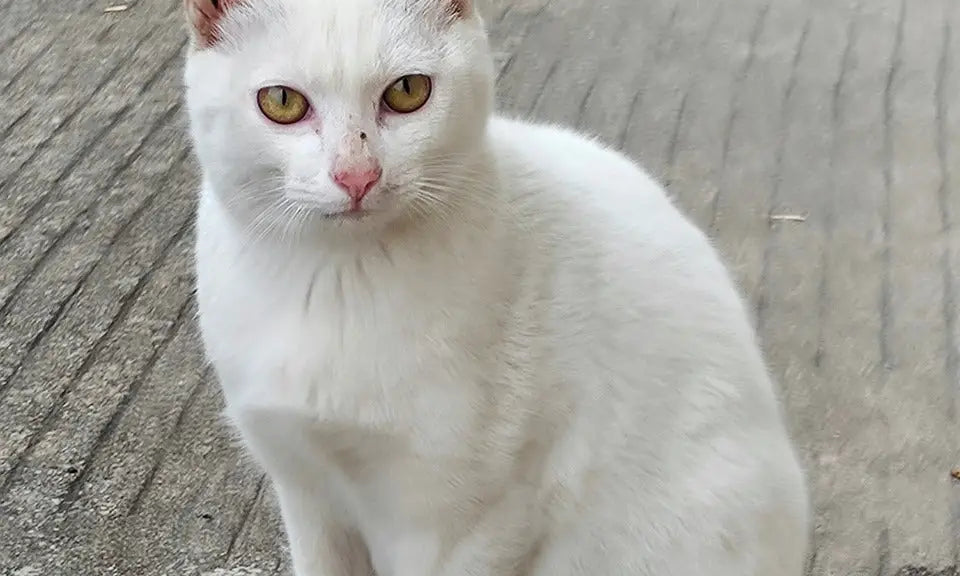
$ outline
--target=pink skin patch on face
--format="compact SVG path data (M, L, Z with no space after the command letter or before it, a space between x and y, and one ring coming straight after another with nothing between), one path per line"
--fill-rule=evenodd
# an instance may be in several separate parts
M345 191L351 200L351 211L356 211L360 209L360 205L363 199L366 195L376 184L380 179L382 171L378 165L368 169L351 169L335 172L332 176L334 180L341 189Z
M362 200L375 186L381 180L382 170L380 163L370 150L367 133L360 131L351 131L342 141L330 174L331 179L347 194L351 201L350 211L355 212L361 209Z

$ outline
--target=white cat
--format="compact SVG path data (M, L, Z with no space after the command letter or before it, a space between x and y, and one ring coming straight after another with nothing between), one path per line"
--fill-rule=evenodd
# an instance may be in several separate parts
M659 186L628 159L568 131L495 118L491 55L482 21L470 0L184 0L194 37L185 76L193 136L203 170L198 222L198 295L204 344L222 383L230 417L277 490L297 576L799 576L807 547L808 505L805 483L743 304L708 240L672 206Z

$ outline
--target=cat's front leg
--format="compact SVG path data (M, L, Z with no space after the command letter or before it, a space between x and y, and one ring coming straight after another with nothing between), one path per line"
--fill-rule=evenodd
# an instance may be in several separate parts
M275 487L278 495L285 530L287 535L295 576L370 576L374 574L366 546L359 534L336 521L334 512L321 495L306 487L277 483Z
M331 491L323 454L315 436L313 419L309 414L291 406L265 404L262 400L235 404L230 411L232 419L242 433L246 446L267 472L276 491L293 562L295 576L371 576L373 572L367 547L361 537L343 520L346 516L336 505L335 496Z

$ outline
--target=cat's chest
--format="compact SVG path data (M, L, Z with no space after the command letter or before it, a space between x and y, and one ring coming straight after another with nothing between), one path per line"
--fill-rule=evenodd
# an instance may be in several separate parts
M449 432L470 422L474 392L479 392L482 379L491 373L489 359L478 353L477 341L486 338L477 321L468 322L469 313L454 314L441 296L428 293L429 287L402 288L400 280L389 280L372 266L321 270L307 266L287 265L271 270L238 260L202 254L198 274L198 296L204 345L218 372L230 409L254 408L309 415L312 420L369 431L388 431L410 442L415 450L425 446L440 454L455 450L456 435Z
M435 325L425 313L415 322L405 316L381 315L376 324L340 316L323 301L314 301L314 308L306 311L303 299L275 299L267 310L265 298L256 306L218 312L235 324L220 336L233 339L233 355L217 363L225 367L223 385L234 422L241 428L250 446L275 478L323 479L325 493L342 507L347 520L362 532L379 566L407 565L414 559L427 570L439 541L434 533L423 534L418 526L432 524L446 510L473 496L474 486L465 486L456 479L468 476L475 463L472 436L483 426L475 407L482 403L481 364L475 355L457 353L449 340L457 337L449 324Z
M418 315L405 312L403 307L375 297L368 298L365 307L347 298L327 295L314 286L312 297L308 296L309 283L288 282L269 289L270 294L252 293L228 306L210 305L207 310L205 337L216 363L224 368L224 387L228 402L269 405L307 411L322 419L377 425L416 418L431 406L457 410L452 393L476 372L473 358L448 346L457 337L452 327L426 313Z

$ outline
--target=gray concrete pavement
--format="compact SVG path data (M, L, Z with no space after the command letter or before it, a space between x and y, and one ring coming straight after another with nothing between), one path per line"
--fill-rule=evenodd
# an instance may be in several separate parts
M752 301L772 372L782 384L791 426L809 471L816 504L815 546L810 575L956 576L960 547L960 486L949 473L960 464L958 291L960 287L960 6L951 0L492 0L485 6L498 54L501 105L512 114L578 126L626 150L662 179L685 211L710 232ZM0 0L0 287L0 575L265 575L289 572L273 495L221 421L222 399L199 354L191 295L192 210L197 168L189 153L179 89L185 34L177 0L129 0L126 11L105 13L109 0Z

